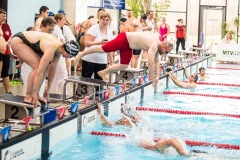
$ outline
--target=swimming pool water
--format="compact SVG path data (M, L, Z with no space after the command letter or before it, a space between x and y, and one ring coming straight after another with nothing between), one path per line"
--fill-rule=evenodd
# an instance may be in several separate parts
M142 118L141 124L136 128L131 129L123 126L109 127L105 127L99 122L95 127L89 128L83 132L75 135L71 142L65 145L63 152L54 154L53 156L48 159L52 160L65 159L71 160L75 159L88 160L94 159L105 160L125 160L136 159L153 160L157 159L178 160L187 159L192 160L199 159L240 159L240 154L239 150L232 150L220 149L213 147L191 147L187 146L187 150L197 149L207 151L209 154L197 154L196 156L188 157L183 157L175 155L165 155L158 152L143 149L138 144L138 140L142 137L147 138L148 135L161 138L174 137L184 140L189 140L240 145L240 141L239 137L240 133L240 119L217 116L178 115L172 114L155 112L139 111ZM239 104L240 104L238 99L218 98L195 96L177 95L165 95L158 93L145 99L141 105L146 107L159 108L182 110L207 112L240 114ZM175 91L181 91L214 94L231 95L240 96L240 87L234 87L206 85L198 85L196 91L186 90L176 87L170 87L166 90ZM125 138L90 135L90 131L99 131L119 133L129 135ZM219 82L236 83L238 78L237 76L226 76L226 77L213 82ZM119 115L108 118L112 121L118 120L121 116ZM234 71L226 71L227 74L240 74L240 71ZM207 70L213 73L219 73L217 71ZM218 71L221 73L226 72L224 71Z

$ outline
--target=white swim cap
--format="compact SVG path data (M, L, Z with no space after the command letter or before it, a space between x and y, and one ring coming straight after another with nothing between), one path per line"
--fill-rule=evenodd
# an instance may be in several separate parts
M136 107L134 107L128 104L121 104L121 107L123 111L126 116L130 117L134 116L134 115L136 112Z

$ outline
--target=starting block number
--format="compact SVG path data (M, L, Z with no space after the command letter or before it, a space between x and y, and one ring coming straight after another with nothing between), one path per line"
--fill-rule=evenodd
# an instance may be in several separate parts
M77 88L76 93L77 95L82 96L91 95L94 91L93 86L84 84L79 84Z
M134 74L131 72L127 72L121 71L119 75L119 80L121 80L130 81L133 77L134 79Z
M5 119L16 119L20 120L26 118L28 115L28 111L25 107L21 107L9 105L6 104L5 107Z
M178 63L176 58L169 58L169 64L177 64Z

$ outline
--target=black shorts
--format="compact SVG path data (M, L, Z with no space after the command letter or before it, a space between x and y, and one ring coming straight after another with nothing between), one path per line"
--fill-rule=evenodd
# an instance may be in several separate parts
M0 53L0 62L3 61L3 55L4 54Z
M143 49L133 49L133 55L140 55L142 50Z
M3 64L2 65L1 78L4 78L9 76L8 71L9 73L10 59L10 54L6 55L2 55L4 54L0 55L2 56L2 60Z

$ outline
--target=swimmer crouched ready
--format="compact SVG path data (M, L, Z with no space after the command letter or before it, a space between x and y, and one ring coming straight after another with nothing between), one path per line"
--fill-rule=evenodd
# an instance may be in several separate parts
M42 83L50 63L51 63L51 67L49 69L48 85L47 96L47 100L49 100L49 89L51 86L55 73L57 64L61 55L64 57L69 57L74 56L78 53L79 49L78 43L72 40L67 41L63 44L60 40L49 34L40 32L33 31L29 31L25 32L21 32L14 35L10 42L11 46L13 50L13 53L17 55L19 59L26 63L33 68L32 72L29 75L28 79L26 95L23 102L32 104L36 107L41 105L39 101L47 102L42 98L44 97L39 96L39 89Z
M137 125L140 121L141 120L138 113L137 114L136 108L131 106L127 104L121 104L121 113L123 117L120 119L114 122L112 122L108 121L106 117L103 114L101 108L101 104L98 104L98 108L97 110L100 117L101 121L105 126L112 127L116 125L121 125L125 126L132 127L132 125ZM155 142L151 142L147 140L141 140L140 143L141 146L146 149L160 151L158 152L164 153L164 150L168 148L168 147L172 147L177 151L179 155L184 156L189 156L191 152L190 152L186 150L183 144L179 139L175 138L168 138L164 139L159 139ZM198 151L193 151L192 152L197 152L204 153L206 152Z

